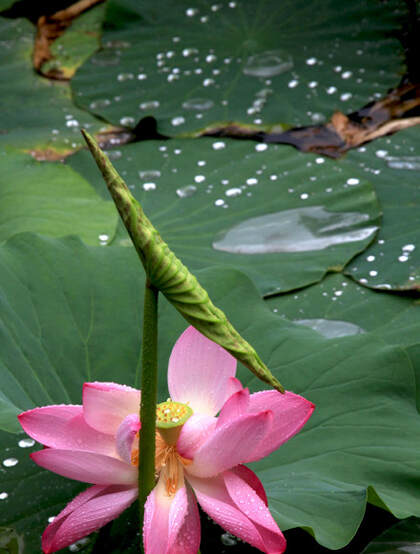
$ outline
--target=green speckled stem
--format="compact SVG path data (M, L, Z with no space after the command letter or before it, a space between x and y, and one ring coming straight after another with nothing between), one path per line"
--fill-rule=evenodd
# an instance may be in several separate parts
M141 529L143 526L145 501L155 485L155 447L156 413L158 368L157 352L158 334L158 318L157 314L158 298L158 290L146 280L144 299L142 354L142 373L140 417L141 425L140 436L138 484L139 498L139 517Z
M91 152L107 184L109 190L145 269L148 278L151 284L162 292L187 321L207 337L222 346L263 381L279 391L284 393L284 388L272 374L249 343L243 339L228 320L225 314L212 303L207 293L200 285L196 279L169 248L144 213L141 206L131 194L123 180L118 174L106 155L102 152L94 139L87 132L82 131Z

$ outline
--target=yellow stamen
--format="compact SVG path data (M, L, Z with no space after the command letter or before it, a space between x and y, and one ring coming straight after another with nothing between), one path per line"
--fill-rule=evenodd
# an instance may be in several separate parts
M168 496L173 496L183 483L183 468L191 464L192 460L182 457L178 452L176 448L176 444L183 425L193 413L190 407L184 404L173 402L169 400L157 406L157 429L155 437L155 464L156 480L161 473L165 483L165 488ZM139 455L139 434L137 433L131 452L131 464L138 467Z

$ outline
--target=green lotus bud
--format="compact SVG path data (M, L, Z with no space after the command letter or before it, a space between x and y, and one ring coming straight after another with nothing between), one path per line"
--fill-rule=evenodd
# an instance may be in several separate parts
M109 190L143 265L149 282L165 295L186 320L204 335L224 348L262 380L281 392L285 389L272 374L249 343L243 339L228 320L225 314L212 303L208 295L195 278L169 248L144 213L142 207L132 195L124 182L91 135L82 129L83 135L94 158L105 180Z

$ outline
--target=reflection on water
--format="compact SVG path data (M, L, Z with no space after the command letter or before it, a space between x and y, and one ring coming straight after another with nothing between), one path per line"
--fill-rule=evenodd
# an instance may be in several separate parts
M294 320L295 323L309 327L316 331L325 337L329 339L365 333L365 331L360 327L354 324L344 321L320 319L302 319L300 320Z
M239 254L260 254L286 252L300 252L322 250L330 246L365 240L376 232L377 227L372 225L362 226L360 225L369 221L369 215L356 212L333 213L328 211L322 206L311 206L282 211L257 217L251 218L236 225L219 235L213 243L213 249Z

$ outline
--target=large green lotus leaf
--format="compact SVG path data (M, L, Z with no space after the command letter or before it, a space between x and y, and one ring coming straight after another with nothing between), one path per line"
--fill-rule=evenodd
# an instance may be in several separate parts
M25 19L8 19L0 18L0 89L2 106L0 118L0 152L6 145L33 152L38 157L55 158L61 153L68 153L81 145L83 141L80 134L80 126L88 128L94 133L107 128L104 123L96 119L90 114L73 105L69 84L61 82L53 82L36 74L33 69L31 60L35 30L33 25Z
M419 315L420 300L405 296L393 295L382 292L373 291L361 286L350 279L340 274L327 275L322 282L289 295L280 295L267 300L269 307L278 315L313 329L328 339L370 332L381 338L389 344L406 346L410 346L420 343L420 319Z
M371 542L365 550L363 550L363 554L420 554L420 522L419 518L410 518L398 523L375 539Z
M418 290L420 286L420 228L419 224L420 182L419 172L420 168L420 134L418 126L386 138L377 140L362 148L348 153L347 157L349 162L363 170L374 185L384 213L383 223L377 240L362 254L355 258L345 271L366 286L375 288L401 290Z
M240 332L254 345L273 372L286 386L316 403L316 411L302 432L266 459L253 465L266 487L273 513L282 528L304 526L325 546L338 549L350 540L362 518L367 491L374 502L387 506L397 517L420 516L420 492L417 486L419 471L420 417L415 408L415 384L410 361L398 347L386 345L369 333L328 340L312 330L281 319L266 306L246 276L234 270L213 268L198 273L199 278L217 304L224 309ZM2 320L1 327L1 389L6 399L19 410L50 403L80 403L82 382L95 379L137 385L139 381L140 324L142 305L143 272L133 250L124 248L88 247L75 238L53 239L23 234L14 237L0 248ZM81 485L48 476L25 460L26 451L7 450L4 459L16 458L19 463L4 463L0 475L0 490L8 495L2 501L6 516L5 525L32 536L45 526L47 516L54 515ZM160 305L159 380L159 398L167 398L166 368L170 350L186 323L163 298ZM247 369L240 367L237 376L253 391L263 386ZM37 504L32 485L39 482L44 502ZM18 428L12 420L9 430Z
M78 16L67 30L51 44L50 49L53 58L44 63L41 69L43 73L50 73L69 79L73 76L78 67L98 49L100 45L100 36L105 10L105 4L99 4Z
M304 155L289 147L260 144L245 141L202 139L179 139L168 142L150 141L128 145L121 150L111 151L116 167L158 230L181 259L194 270L214 265L230 265L246 272L264 295L300 287L319 280L327 270L339 270L357 253L364 250L373 239L378 223L379 209L373 189L364 178L356 178L353 167L345 169L335 162L310 155ZM79 152L75 157L75 167L95 186L105 190L102 178L87 155ZM122 227L113 244L132 244Z
M420 303L418 299L375 291L357 284L353 280L339 274L327 276L322 282L292 294L276 296L267 300L269 307L279 316L313 329L326 338L331 339L363 333L371 333L391 345L399 345L404 347L414 367L417 381L417 405L420 412L420 319L419 315Z
M114 233L117 217L113 202L101 199L88 182L71 168L59 163L36 162L30 155L10 152L0 156L0 242L21 231L32 231L52 236L61 236L71 234L77 234L89 244L98 245L104 237L108 237Z
M331 0L283 0L227 2L172 0L157 3L149 0L140 3L135 0L111 0L109 4L103 38L103 49L93 56L76 74L73 86L79 104L111 122L131 125L144 115L157 117L159 130L171 136L194 131L217 121L231 121L262 124L285 122L291 124L308 124L321 121L332 114L333 110L352 111L396 85L402 71L401 47L391 33L400 27L401 4L393 0L384 5L377 1L359 0L350 2Z

